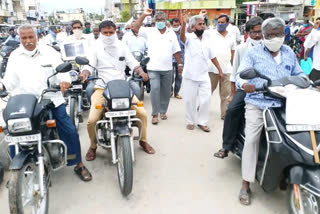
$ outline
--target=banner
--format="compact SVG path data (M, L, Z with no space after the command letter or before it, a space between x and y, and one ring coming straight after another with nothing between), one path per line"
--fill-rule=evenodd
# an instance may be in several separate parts
M247 7L247 16L256 16L257 14L257 5L248 4Z

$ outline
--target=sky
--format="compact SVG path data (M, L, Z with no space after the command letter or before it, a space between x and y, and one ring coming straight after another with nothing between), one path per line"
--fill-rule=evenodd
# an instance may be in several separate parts
M101 13L101 8L103 12L105 1L106 0L40 0L40 8L50 13L54 10L65 10L63 11L79 8L83 8L85 12L92 12Z

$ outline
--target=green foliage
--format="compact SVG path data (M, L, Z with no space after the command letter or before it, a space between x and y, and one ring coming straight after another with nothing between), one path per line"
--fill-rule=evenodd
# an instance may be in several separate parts
M122 11L121 12L121 18L122 16L121 21L122 22L126 22L130 19L130 15L129 11L124 10Z

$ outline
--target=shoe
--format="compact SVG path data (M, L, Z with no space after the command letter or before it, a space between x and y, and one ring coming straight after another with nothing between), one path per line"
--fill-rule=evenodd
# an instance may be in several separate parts
M147 143L148 142L140 141L139 143L140 145L146 153L151 154L155 154L155 151L152 146Z
M202 131L206 132L210 132L210 128L208 126L198 125L198 126Z
M154 117L152 117L152 123L153 125L157 125L159 121L158 116Z
M176 96L175 94L175 98L180 99L182 99L182 95L181 97L178 93Z
M185 127L189 130L193 130L194 129L194 125L193 124L189 124Z
M78 175L81 180L87 182L92 180L92 176L88 169L87 169L84 165L80 167L76 166L74 169L74 172Z
M90 148L89 148L88 152L87 150L86 159L87 161L91 161L95 160L96 156L96 150L97 148L94 149Z
M162 120L167 120L167 118L166 114L160 114L161 121Z
M174 96L173 95L173 92L171 92L170 97Z

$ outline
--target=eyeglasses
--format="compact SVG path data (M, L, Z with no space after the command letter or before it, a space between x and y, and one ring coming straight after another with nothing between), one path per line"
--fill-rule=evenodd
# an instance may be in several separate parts
M251 35L255 36L262 35L262 31L253 31L249 32Z

